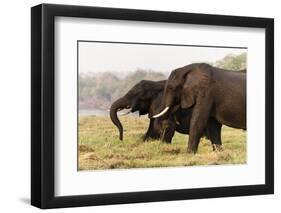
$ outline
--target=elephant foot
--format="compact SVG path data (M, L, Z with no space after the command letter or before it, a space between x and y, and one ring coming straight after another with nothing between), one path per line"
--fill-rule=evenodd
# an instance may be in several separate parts
M160 141L166 144L171 144L171 140L162 140Z
M151 140L160 140L160 136L155 134L151 134L149 135L145 135L142 137L143 141L143 142L147 142Z
M187 151L188 154L196 154L197 150L194 150L190 148L188 148Z
M218 151L223 151L223 146L218 144L212 144L213 151L220 152Z
M150 138L146 135L142 136L142 138L143 142L147 142L149 139Z

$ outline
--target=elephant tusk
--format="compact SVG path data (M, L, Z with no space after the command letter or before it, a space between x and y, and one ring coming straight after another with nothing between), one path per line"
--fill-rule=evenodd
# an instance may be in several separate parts
M157 118L165 114L169 109L169 107L166 107L163 111L158 114L154 115L153 118Z

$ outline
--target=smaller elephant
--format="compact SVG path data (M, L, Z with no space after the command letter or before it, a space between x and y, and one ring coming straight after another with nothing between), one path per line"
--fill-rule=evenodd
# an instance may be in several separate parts
M117 115L117 111L125 109L129 109L129 112L134 112L138 111L140 115L145 115L150 113L150 108L153 101L157 98L158 94L162 92L166 81L158 81L156 82L152 81L142 80L133 87L122 97L113 102L110 109L110 117L112 121L119 131L119 139L123 141L123 127ZM144 137L144 141L150 138L155 139L160 139L160 131L153 128L153 123L154 119L150 119L149 127ZM149 115L150 117L153 115Z
M148 130L144 136L144 140L153 139L160 139L167 143L171 143L173 137L176 131L185 134L189 134L189 122L192 113L192 109L181 109L179 105L173 107L168 114L160 118L155 118L151 117L159 110L163 96L164 88L166 81L152 81L142 80L131 89L122 97L117 100L111 105L110 112L110 117L112 121L117 127L119 130L119 137L121 141L123 138L123 127L117 116L117 111L124 109L129 109L129 112L134 112L138 111L139 115L143 115L147 114L150 119ZM202 134L212 141L213 147L214 150L221 149L221 129L222 125L214 119L210 119L206 128Z

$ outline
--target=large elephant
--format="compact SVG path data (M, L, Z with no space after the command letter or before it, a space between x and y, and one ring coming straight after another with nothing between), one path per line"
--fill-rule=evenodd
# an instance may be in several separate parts
M205 63L195 63L177 69L171 72L165 86L164 93L161 105L161 112L153 116L154 119L162 116L170 111L171 107L180 104L182 109L187 109L192 107L192 115L190 121L190 134L188 144L188 152L196 153L198 148L199 142L209 119L212 118L216 120L220 123L235 128L246 130L246 75L245 71L238 72L226 70L214 67Z
M123 127L117 116L117 111L127 108L130 112L134 112L139 111L139 114L142 115L148 114L150 121L148 129L144 137L144 140L150 139L160 139L165 142L170 143L174 135L175 131L185 134L189 134L189 126L192 113L192 109L181 109L179 105L173 106L170 110L170 112L160 118L153 118L151 117L159 111L159 107L161 104L162 99L165 85L167 81L152 81L142 80L131 89L122 97L117 100L111 105L110 112L110 117L113 123L118 127L119 131L119 137L121 141L123 138ZM215 149L221 149L221 124L214 119L210 118L206 127L203 134L212 141L214 151Z

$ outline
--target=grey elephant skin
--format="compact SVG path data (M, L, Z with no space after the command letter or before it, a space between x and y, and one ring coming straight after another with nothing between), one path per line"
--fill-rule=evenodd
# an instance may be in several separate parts
M130 112L134 112L138 111L139 115L143 115L147 114L150 119L148 130L144 136L143 140L154 139L159 139L170 144L174 135L175 131L185 134L189 134L189 129L190 121L192 113L192 108L186 109L181 109L179 105L173 106L170 111L166 115L159 118L152 118L152 116L158 112L163 97L164 89L166 84L166 80L162 81L154 81L142 80L132 88L122 97L117 100L111 105L110 112L110 117L113 123L115 124L119 131L119 136L120 140L123 140L123 127L117 115L117 111L127 108L130 109ZM208 120L206 127L203 132L203 135L210 139L213 145L213 149L220 149L221 145L221 124L212 118Z
M161 105L161 112L152 117L156 118L160 117L169 112L169 110L179 103L182 109L193 108L190 123L190 133L187 151L190 152L196 153L198 148L199 142L209 119L212 118L224 125L234 128L242 129L246 130L246 70L240 71L231 71L218 68L205 63L197 63L185 66L172 71L166 83Z

